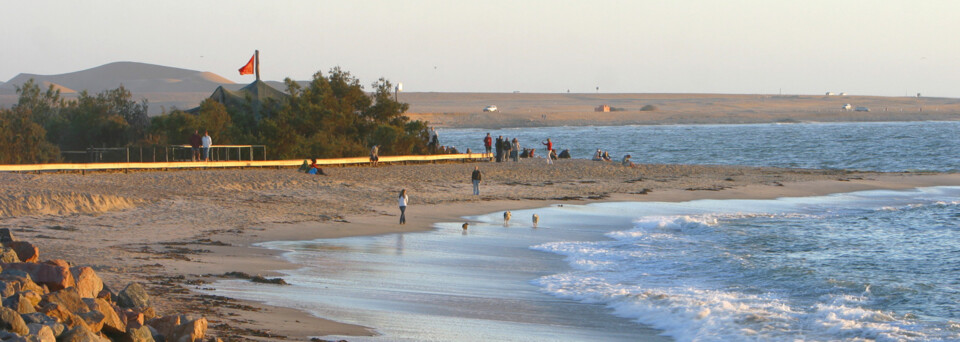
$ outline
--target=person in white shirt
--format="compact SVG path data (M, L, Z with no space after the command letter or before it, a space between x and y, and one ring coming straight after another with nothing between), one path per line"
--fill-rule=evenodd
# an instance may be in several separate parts
M202 138L202 144L204 156L204 161L209 161L209 155L210 149L212 145L212 139L207 131L205 131L205 135Z
M405 210L407 205L408 197L405 189L402 189L399 195L398 201L399 207L401 212L399 220L399 224L405 224Z

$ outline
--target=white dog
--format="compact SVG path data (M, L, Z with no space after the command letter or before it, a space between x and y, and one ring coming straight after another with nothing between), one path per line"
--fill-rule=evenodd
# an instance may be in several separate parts
M509 223L510 218L511 220L512 215L510 211L505 211L503 216L504 218L504 226L507 226Z
M532 223L534 228L538 227L539 219L539 215L535 214L533 214L532 217Z

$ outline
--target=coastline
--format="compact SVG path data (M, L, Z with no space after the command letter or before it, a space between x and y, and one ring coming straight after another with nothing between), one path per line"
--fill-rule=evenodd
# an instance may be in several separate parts
M69 192L103 196L101 211L62 210L55 215L3 217L0 221L4 227L19 228L18 236L40 245L42 259L61 258L97 266L104 280L111 285L127 280L146 282L152 294L171 298L157 308L163 312L194 312L207 316L216 337L239 336L261 340L304 339L320 335L372 336L377 326L364 327L336 322L336 317L316 318L304 312L246 301L219 299L220 304L203 304L195 291L180 291L201 288L226 272L236 271L275 277L277 271L297 266L280 259L281 252L252 246L258 242L283 240L305 240L432 230L435 223L462 221L461 217L499 211L543 207L557 203L575 204L622 201L685 201L701 199L759 199L809 196L877 189L897 189L960 184L960 174L849 172L845 171L675 165L645 165L635 170L604 163L576 160L558 164L560 170L540 163L503 164L441 164L331 169L334 177L308 179L292 170L239 170L87 175L1 175L19 182L4 182L3 195L59 197L63 201L73 198L57 190L69 185ZM393 199L397 182L410 184L411 200L408 225L397 225ZM480 200L469 195L469 183L458 179L475 165L488 173ZM48 227L76 227L84 236L68 232L57 238L43 238L52 234ZM203 190L191 190L196 181L216 187L224 193L212 195ZM143 232L166 231L170 234L144 244ZM354 200L332 207L337 198L322 200L334 191ZM129 232L118 232L119 227L134 228ZM117 196L115 207L107 196ZM132 208L118 204L136 202ZM249 206L251 213L241 213Z

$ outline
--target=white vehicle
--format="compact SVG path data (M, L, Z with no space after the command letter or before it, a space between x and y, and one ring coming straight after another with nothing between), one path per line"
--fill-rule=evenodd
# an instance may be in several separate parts
M867 107L862 107L856 107L855 111L860 112L868 112L871 110Z
M497 106L493 105L491 105L486 107L482 110L485 112L494 112L498 111L498 110Z
M844 104L841 108L845 111L848 111L852 109L853 108L851 104L847 103L848 104Z

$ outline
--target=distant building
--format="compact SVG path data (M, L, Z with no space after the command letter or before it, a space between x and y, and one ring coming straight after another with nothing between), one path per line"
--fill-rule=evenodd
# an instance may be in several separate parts
M842 92L838 95L843 96L847 96L847 93L843 92Z
M826 96L834 96L835 94L836 93L830 92L826 92Z
M598 112L610 112L610 106L605 104L595 108L595 111Z

